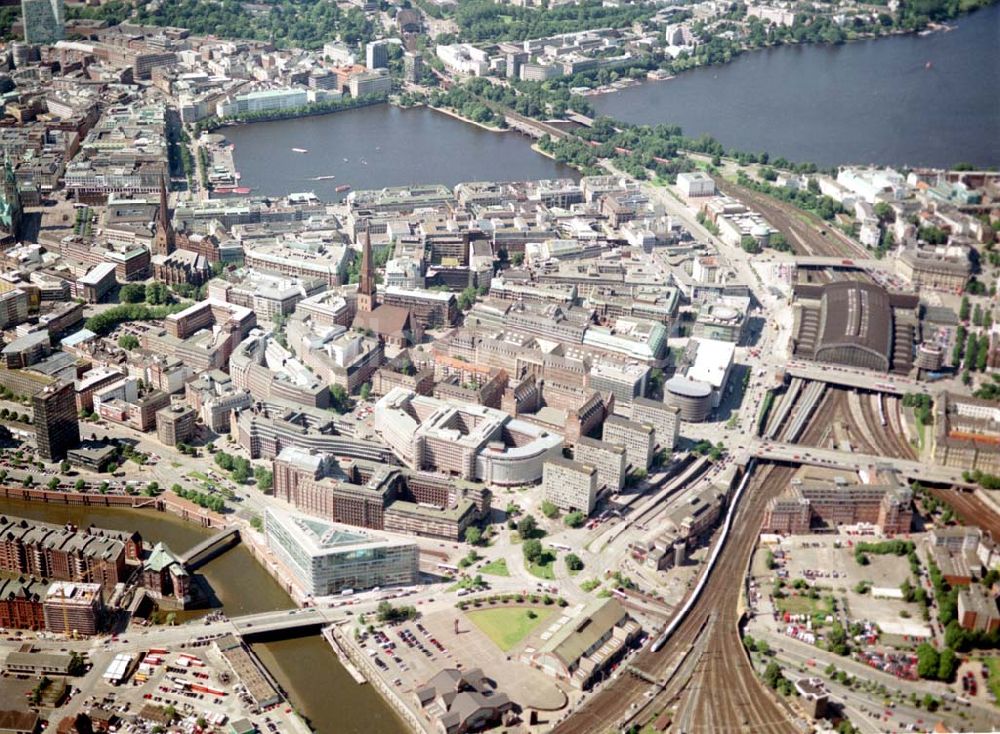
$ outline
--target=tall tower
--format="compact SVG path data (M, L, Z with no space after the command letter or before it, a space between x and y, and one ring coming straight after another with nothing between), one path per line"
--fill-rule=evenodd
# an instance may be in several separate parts
M64 458L68 450L78 447L80 443L79 426L75 403L75 388L72 382L58 382L44 388L33 397L34 422L38 455L46 461L57 461Z
M154 243L154 254L169 255L176 249L176 239L171 220L168 205L167 192L165 179L161 176L160 187L160 198L158 219Z
M25 42L32 44L51 44L63 39L65 34L64 23L65 19L64 6L64 0L21 0L23 29Z
M357 311L362 312L371 312L376 307L376 286L371 253L370 230L366 227L363 245L361 266L357 299Z

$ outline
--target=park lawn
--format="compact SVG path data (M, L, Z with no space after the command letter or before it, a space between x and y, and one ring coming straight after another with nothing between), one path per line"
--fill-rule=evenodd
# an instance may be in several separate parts
M508 651L556 612L553 607L517 607L505 606L496 608L469 611L465 613L472 622L504 652ZM528 612L532 612L537 616L530 618Z
M484 565L480 570L481 573L491 575L509 577L510 573L504 558L499 558Z
M993 694L995 700L1000 701L1000 657L990 657L983 660L988 668L990 673L987 685Z
M556 554L550 551L545 551L537 562L527 564L528 571L533 575L544 580L555 580L554 566L556 559Z

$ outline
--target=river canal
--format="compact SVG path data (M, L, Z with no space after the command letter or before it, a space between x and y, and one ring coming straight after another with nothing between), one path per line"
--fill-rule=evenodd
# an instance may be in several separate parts
M339 197L334 188L345 184L357 190L416 184L440 183L451 186L463 181L502 180L527 180L579 176L575 171L531 150L528 138L517 133L489 131L425 107L404 109L385 104L319 116L221 128L219 132L235 145L234 161L242 176L241 184L252 188L254 194L275 195L311 191L327 202ZM331 179L315 181L318 176L335 176ZM308 153L293 152L296 147Z
M370 685L358 686L340 665L329 644L317 634L293 639L255 643L252 647L289 695L293 704L319 734L397 734L408 730ZM121 530L137 530L146 542L162 541L179 554L212 533L169 514L150 511L54 505L0 499L0 512L60 524L72 522L82 527L88 525ZM241 544L213 559L197 571L215 594L214 607L223 607L228 615L233 616L294 607L291 599Z
M599 113L637 124L679 124L688 136L711 135L728 148L768 153L795 161L811 161L824 166L853 163L945 167L966 161L982 166L1000 166L1000 6L995 5L951 22L952 31L878 39L833 46L786 46L744 54L728 65L692 70L667 81L646 83L614 93L589 98Z

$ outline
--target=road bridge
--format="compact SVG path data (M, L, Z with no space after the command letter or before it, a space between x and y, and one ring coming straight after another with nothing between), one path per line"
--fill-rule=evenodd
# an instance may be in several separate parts
M194 569L240 541L239 529L234 526L216 533L197 544L178 558L189 571Z
M800 464L856 471L869 469L874 467L894 469L906 478L936 484L949 484L966 487L974 486L964 480L960 470L928 464L920 461L857 453L778 442L765 442L752 447L749 452L756 458L785 463Z
M784 369L786 374L794 378L827 383L843 387L886 393L899 396L909 393L919 393L930 394L932 391L930 386L902 376L855 369L836 365L797 361L789 363Z
M797 255L792 258L796 265L802 267L811 267L854 270L879 270L894 273L895 269L893 261L886 259L881 260L875 259L862 259L845 257L829 256Z

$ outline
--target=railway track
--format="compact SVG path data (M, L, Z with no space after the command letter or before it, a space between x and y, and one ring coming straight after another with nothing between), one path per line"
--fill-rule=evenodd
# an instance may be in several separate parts
M737 199L757 210L775 227L783 232L796 255L817 256L827 256L847 258L867 258L871 255L861 246L833 227L816 217L772 197L757 192L734 183L717 178L716 182L720 191Z
M893 421L892 406L885 406L884 413L887 424L883 426L877 405L873 402L884 398L878 393L861 393L860 401L863 423L869 428L869 432L874 439L874 453L891 458L916 459L915 454L898 425L898 421ZM898 419L898 410L895 415Z
M631 664L660 683L654 687L638 676L623 673L555 728L556 734L604 733L623 729L634 723L643 724L675 705L689 723L684 730L722 730L784 733L795 731L795 713L761 684L742 645L738 624L742 585L768 501L784 491L795 470L790 466L764 465L754 473L735 516L729 538L702 593L680 625L657 653L646 647ZM842 409L844 394L833 391L822 399L801 438L804 443L820 441L829 431L833 414Z
M931 489L931 494L940 500L947 503L963 523L979 527L984 531L991 533L993 540L1000 540L1000 518L995 511L976 496L973 492L955 489Z

